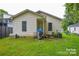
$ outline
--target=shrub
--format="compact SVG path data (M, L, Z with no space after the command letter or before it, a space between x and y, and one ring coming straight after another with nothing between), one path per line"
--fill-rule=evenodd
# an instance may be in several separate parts
M19 34L18 36L16 33L15 38L19 38Z
M54 35L54 37L58 38L62 38L62 33L58 32L55 32Z
M57 38L62 38L62 33L57 32L59 33L57 33Z

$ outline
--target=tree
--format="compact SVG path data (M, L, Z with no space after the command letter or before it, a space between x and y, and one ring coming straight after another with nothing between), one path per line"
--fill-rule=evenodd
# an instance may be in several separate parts
M2 19L3 18L3 14L6 13L8 14L8 12L2 9L0 9L0 18Z
M0 14L3 13L8 13L8 12L2 9L0 9Z
M65 32L66 30L67 32L67 28L68 26L79 22L79 3L66 3L65 6L65 11L64 20L62 22L62 26Z

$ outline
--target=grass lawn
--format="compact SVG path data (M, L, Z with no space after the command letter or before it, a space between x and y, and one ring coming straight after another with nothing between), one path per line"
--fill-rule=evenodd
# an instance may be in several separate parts
M70 55L74 56L72 55L77 56L79 55L79 36L73 35L68 35L62 34L64 35L62 39L58 39L54 38L55 39L42 39L44 40L33 39L32 37L20 38L16 39L12 38L8 37L10 38L6 38L0 39L0 55L3 56L62 56L60 55L67 56L65 55L70 56Z

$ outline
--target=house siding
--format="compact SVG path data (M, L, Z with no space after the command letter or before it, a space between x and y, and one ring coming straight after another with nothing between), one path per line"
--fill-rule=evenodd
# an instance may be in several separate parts
M8 27L3 25L2 27L0 24L0 37L5 37L9 35L8 31Z
M40 14L42 15L47 18L46 19L47 25L46 23L47 29L47 33L50 34L51 34L53 30L53 32L59 31L57 32L62 32L63 30L61 26L61 20L59 20L55 18L45 14L41 13ZM52 24L52 31L48 31L48 23L51 22Z
M4 18L10 18L12 16L8 14L4 14L3 17Z
M0 37L10 36L9 35L9 29L7 28L11 27L12 27L12 26L11 22L8 21L11 21L11 17L10 19L11 15L7 14L3 14L3 18L1 19L0 20ZM1 26L1 24L2 24L2 25ZM5 24L7 25L4 25Z
M12 20L14 20L13 23L13 33L11 35L19 34L17 35L21 36L33 36L34 34L34 32L36 32L37 27L36 29L37 25L36 23L37 19L37 16L29 12L30 13L26 13L17 17ZM27 21L27 31L26 32L22 32L22 21Z
M79 34L79 27L72 27L68 27L68 31L71 33L75 33ZM75 30L73 29L75 28Z
M55 31L53 32L59 31L60 33L61 29L61 24L60 20L54 18L49 16L47 16L47 19L46 19L48 23L51 22L52 24L52 31Z

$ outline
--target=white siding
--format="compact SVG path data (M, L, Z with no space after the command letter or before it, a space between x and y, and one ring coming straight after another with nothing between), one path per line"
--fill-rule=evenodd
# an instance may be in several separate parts
M14 19L13 24L13 35L18 34L20 36L33 36L34 32L36 32L36 29L37 25L36 27L37 23L36 25L37 16L31 13L26 13L22 15L17 17L17 18ZM22 21L27 21L27 31L26 32L22 32Z
M8 14L4 14L3 17L6 18L10 18L12 16Z
M68 31L72 33L76 33L79 34L79 27L72 27L68 27ZM75 30L73 29L75 28Z
M59 33L62 29L61 28L61 24L60 20L56 19L52 17L47 16L47 20L46 18L48 24L50 21L52 24L53 31L59 31Z
M13 23L11 22L9 22L8 25L8 27L13 27Z
M48 23L51 22L52 24L52 28L53 30L52 31L56 32L57 31L62 32L63 30L61 26L61 20L57 19L45 14L41 13L39 13L45 16L46 17L47 25L48 27ZM53 33L50 31L48 31L48 33Z

